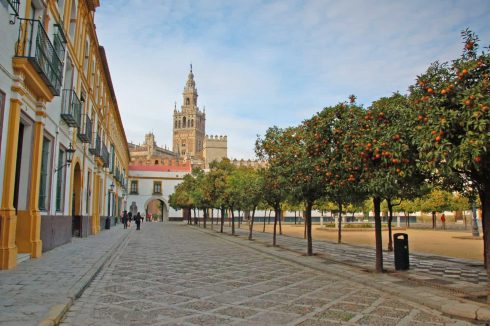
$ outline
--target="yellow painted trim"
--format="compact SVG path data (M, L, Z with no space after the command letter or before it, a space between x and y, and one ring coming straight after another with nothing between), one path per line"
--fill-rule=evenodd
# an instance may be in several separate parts
M12 60L12 65L15 72L19 73L24 75L24 83L38 99L49 102L53 99L54 95L31 63L27 58L14 57Z
M1 224L0 233L0 269L9 269L16 266L17 248L15 243L16 239L17 217L13 204L15 181L15 174L17 158L17 148L19 132L21 100L10 98L10 108L8 122L8 130L5 151L5 163L4 172L2 201L0 211L0 220Z
M41 217L39 211L40 171L41 167L44 127L44 123L40 121L36 121L34 124L31 163L31 170L30 174L27 210L18 212L19 217L17 222L16 239L19 253L30 253L32 258L36 258L42 256L42 242L40 239Z

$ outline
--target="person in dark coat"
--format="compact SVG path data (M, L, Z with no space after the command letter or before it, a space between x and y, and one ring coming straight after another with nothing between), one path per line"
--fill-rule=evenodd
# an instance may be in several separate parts
M123 213L122 222L124 226L124 229L127 229L128 225L128 215L127 211L124 211Z
M142 217L141 216L139 212L138 212L135 218L135 221L137 228L136 230L140 230L140 226Z

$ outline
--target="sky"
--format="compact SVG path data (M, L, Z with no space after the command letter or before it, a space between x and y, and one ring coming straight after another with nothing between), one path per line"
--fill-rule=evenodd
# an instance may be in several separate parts
M198 106L206 111L206 133L210 135L228 135L228 158L255 159L254 146L257 135L264 135L267 128L274 126L285 127L297 125L325 107L347 100L349 94L356 94L359 103L367 107L375 100L398 91L404 93L433 61L450 61L460 56L463 47L460 32L468 27L479 35L481 47L490 45L490 0L410 0L347 0L341 1L311 0L102 0L95 17L99 43L105 47L118 104L128 141L142 143L146 133L153 131L158 145L172 147L172 116L175 104L182 106L182 92L192 63L199 96Z

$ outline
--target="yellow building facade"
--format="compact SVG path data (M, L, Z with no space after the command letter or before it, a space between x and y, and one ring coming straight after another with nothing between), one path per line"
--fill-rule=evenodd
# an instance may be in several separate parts
M9 0L0 4L0 127L0 269L14 268L20 256L40 257L43 252L70 241L73 236L85 236L98 233L107 220L112 223L125 207L129 150L117 103L104 48L99 45L94 24L94 13L99 4L98 0Z

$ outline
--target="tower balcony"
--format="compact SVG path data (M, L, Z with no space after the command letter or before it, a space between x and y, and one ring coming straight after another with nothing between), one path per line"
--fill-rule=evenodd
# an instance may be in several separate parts
M59 96L61 87L63 66L62 58L59 58L59 54L65 53L55 49L43 27L42 23L38 20L19 18L20 22L19 27L19 32L15 55L13 59L13 66L14 70L24 75L24 81L29 88L38 96L50 102L54 96ZM60 28L57 33L61 33Z
M109 152L106 145L104 144L102 144L102 151L101 155L103 163L103 167L108 167L109 165L110 160L109 157Z
M81 129L80 127L78 133L78 137L82 142L83 143L92 143L92 122L90 118L86 113L84 116L83 114L82 124Z
M73 127L80 129L81 125L81 120L82 116L81 114L82 108L82 104L80 100L73 89L64 89L62 96L62 109L61 116L68 126Z
M7 2L10 6L13 11L13 16L18 17L19 15L20 0L7 0Z
M101 139L98 133L94 133L95 135L95 143L92 143L92 147L89 148L89 152L96 157L102 158L101 149Z

